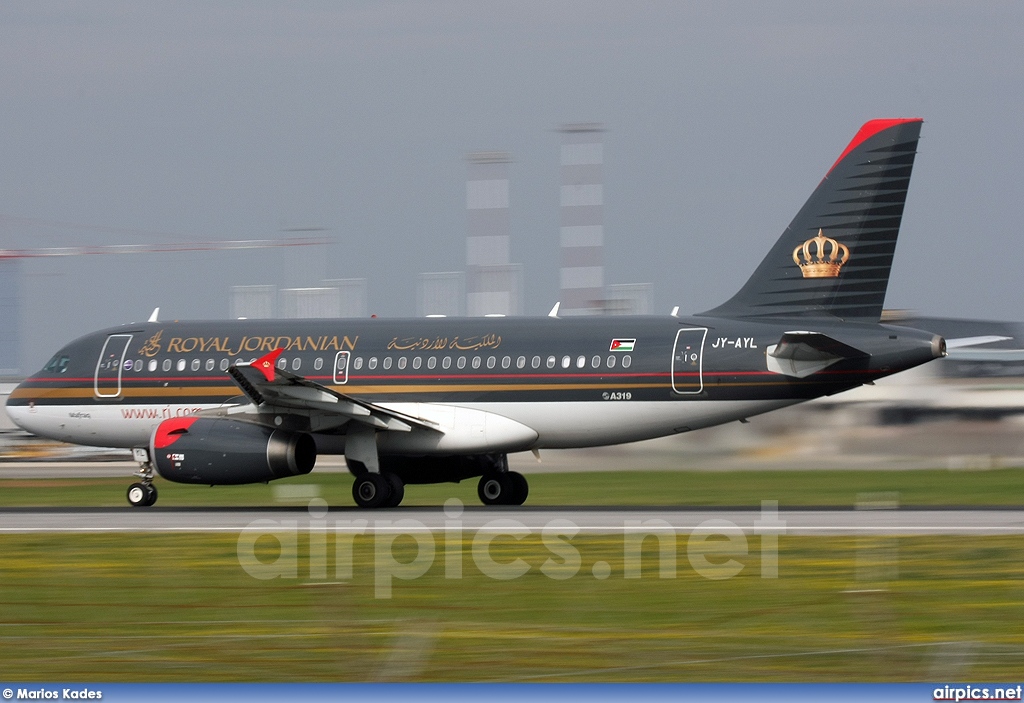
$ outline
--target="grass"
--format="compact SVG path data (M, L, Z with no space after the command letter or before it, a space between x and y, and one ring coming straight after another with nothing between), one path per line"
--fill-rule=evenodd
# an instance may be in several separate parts
M677 538L675 578L660 578L655 539L645 542L642 579L626 579L623 536L580 535L570 541L581 562L572 578L555 579L562 558L538 535L496 538L490 552L502 564L521 558L530 568L523 577L500 581L480 572L469 533L461 546L462 578L446 578L445 536L434 534L435 558L422 577L392 580L391 598L382 598L376 564L411 569L419 562L412 536L398 537L392 545L395 563L376 557L374 537L355 537L351 574L338 570L335 535L329 533L323 574L311 569L309 536L298 531L294 567L276 539L266 535L255 542L258 576L285 566L286 577L258 580L241 566L238 535L218 533L164 534L0 534L0 662L8 680L145 681L813 681L1020 680L1024 670L1024 541L1019 536L871 537L780 537L779 579L760 578L759 537L749 536L749 553L734 556L743 570L723 581L707 578L691 566L686 535ZM1022 505L1024 470L1000 469L974 472L928 471L638 472L531 475L530 505L759 505L762 499L778 499L782 506L851 506L864 493L898 492L901 505ZM324 473L258 486L206 488L158 482L161 507L209 505L275 506L274 485L315 486L331 505L351 506L349 475ZM125 506L126 479L9 479L0 481L0 506ZM452 495L475 505L475 480L460 485L408 486L405 505L439 505Z
M899 471L745 471L723 472L679 471L638 471L575 473L543 473L530 475L530 506L554 505L759 506L762 499L779 500L781 506L852 506L864 493L897 492L902 506L1024 506L1024 469L1009 468L977 471L923 470ZM201 506L262 506L275 505L275 486L313 485L331 506L352 506L350 475L334 473L312 474L263 485L206 487L175 484L157 479L160 507ZM33 506L125 507L125 492L132 478L0 479L0 507ZM441 505L449 497L458 497L468 505L477 504L476 479L460 483L407 487L404 506Z
M373 537L356 537L350 578L338 578L333 540L329 535L327 578L310 579L308 536L299 534L295 578L255 579L240 566L236 535L198 533L186 535L0 535L0 660L7 680L144 681L815 681L1020 680L1024 672L1024 542L1018 537L921 537L917 538L781 537L778 579L761 579L757 538L751 535L748 554L735 557L744 568L734 577L715 581L698 574L687 559L687 540L679 538L675 578L660 578L653 539L645 545L642 579L625 579L622 536L579 536L570 542L581 558L578 574L563 581L547 576L540 567L555 555L539 536L494 541L490 554L500 563L522 558L531 569L521 578L499 581L480 573L468 542L462 545L463 578L447 578L442 535L436 535L437 557L420 578L394 581L390 599L378 599ZM278 541L265 535L254 544L262 563L271 564L282 555ZM405 535L391 545L396 564L418 559L413 539ZM605 580L592 575L599 561L611 568Z

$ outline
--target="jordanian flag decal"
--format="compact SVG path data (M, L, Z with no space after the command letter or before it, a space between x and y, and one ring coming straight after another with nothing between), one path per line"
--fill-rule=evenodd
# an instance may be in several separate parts
M631 339L612 339L610 347L610 351L615 352L629 352L633 351L636 340L635 338Z

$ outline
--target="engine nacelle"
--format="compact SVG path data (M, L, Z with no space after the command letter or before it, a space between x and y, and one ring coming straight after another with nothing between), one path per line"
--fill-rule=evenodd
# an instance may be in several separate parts
M289 432L229 418L184 417L165 420L157 427L151 439L150 454L156 471L164 478L172 482L214 485L233 485L265 482L284 477L307 474L313 469L316 458L316 446L312 437L304 433Z

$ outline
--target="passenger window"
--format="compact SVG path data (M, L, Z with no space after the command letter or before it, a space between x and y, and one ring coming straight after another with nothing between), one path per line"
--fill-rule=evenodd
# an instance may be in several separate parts
M606 362L608 368L615 368L616 364L616 357L613 355L609 355Z
M427 361L427 368L433 370L436 366L436 357L429 357Z
M214 371L216 364L215 360L211 358L206 361L205 367L206 371Z
M124 370L129 371L132 369L133 365L133 361L130 359L126 359L124 362L123 366Z
M622 357L622 364L623 368L629 368L631 365L631 356L627 354Z
M417 356L418 357L413 357L412 362L412 367L417 370L421 368L422 362L422 358Z
M161 367L164 372L170 371L173 363L170 359L165 359L162 363Z
M492 356L489 356L486 363L488 369L494 369L496 365L496 357Z
M357 356L353 363L353 365L354 369L358 370L362 368L363 362L362 358Z
M526 356L519 356L516 361L516 365L518 369L523 369L526 364Z
M474 356L472 362L472 368L475 369L479 369L481 364L481 358L478 356Z
M561 363L562 368L569 368L569 367L571 363L571 358L568 356L563 356Z
M538 356L534 356L531 361L531 365L533 369L537 369L540 367L541 363L541 358Z
M201 365L201 360L197 359L193 359L191 363L191 370L193 371L197 371L200 369Z
M546 364L547 368L551 369L555 367L556 363L556 358L553 356L548 356Z
M383 369L387 370L391 368L392 364L392 360L391 357L384 357L382 365Z
M137 359L135 365L135 371L138 372L142 371L143 366L143 362L141 359Z
M403 356L398 359L398 368L401 369L405 369L407 365L407 358Z
M377 365L377 358L375 357L371 357L368 362L368 367L371 371L372 370L376 369Z
M592 358L592 361L591 363L593 368L596 369L600 367L601 363L601 357L596 355Z
M460 356L457 361L457 367L460 369L464 369L466 365L466 358L462 356Z
M442 365L443 369L449 369L451 366L451 357L447 356L443 358Z
M227 371L228 368L230 364L229 358L225 358L221 360L220 365L220 370L223 371Z
M183 359L179 359L176 365L176 368L178 372L184 371L186 367L186 361Z
M576 361L577 368L581 369L585 367L586 363L586 357L581 355L577 359L577 363Z
M321 370L323 366L323 360L321 357L317 357L314 361L314 370Z
M502 360L502 368L505 369L509 369L511 365L511 359L509 356L505 356Z
M148 371L153 372L157 370L158 362L154 359L155 360L150 360L148 363Z
M293 371L297 371L300 369L301 365L301 358L297 357L293 359L292 365L292 369Z
M278 359L277 363L277 367L282 370L286 369L287 365L287 361L286 358L282 357Z

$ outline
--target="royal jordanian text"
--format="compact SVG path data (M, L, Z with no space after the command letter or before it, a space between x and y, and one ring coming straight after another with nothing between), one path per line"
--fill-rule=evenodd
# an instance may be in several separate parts
M166 353L218 352L230 355L235 355L245 352L268 352L278 349L289 351L354 351L359 337L338 336L244 336L234 344L230 337L172 337L167 344Z

